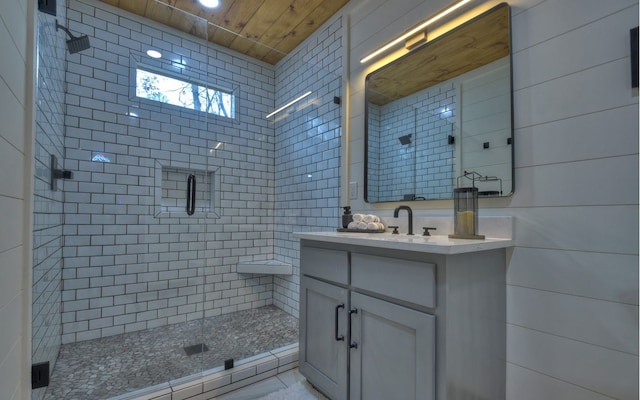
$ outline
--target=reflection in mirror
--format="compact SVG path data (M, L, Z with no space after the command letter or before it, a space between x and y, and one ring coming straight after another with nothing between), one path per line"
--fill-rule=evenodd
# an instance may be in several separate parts
M497 197L511 194L513 186L511 65L510 42L510 12L508 4L503 3L374 72L366 77L366 129L365 200L370 203L415 200L451 199L454 187L471 185L471 181L464 179L465 173L481 177L472 181L483 197Z

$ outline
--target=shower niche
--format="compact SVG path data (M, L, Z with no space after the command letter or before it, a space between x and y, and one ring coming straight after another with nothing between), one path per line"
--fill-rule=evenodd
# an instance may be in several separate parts
M216 168L209 169L201 167L197 168L182 166L176 166L156 161L155 174L155 210L154 214L155 218L167 217L219 218L218 208L220 203L220 186L219 175Z

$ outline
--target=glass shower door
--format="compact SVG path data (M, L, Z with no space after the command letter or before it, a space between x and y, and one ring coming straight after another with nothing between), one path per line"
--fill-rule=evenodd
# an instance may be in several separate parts
M43 77L50 86L52 73L57 73L56 93L65 97L56 101L56 115L43 108L38 124L43 134L41 148L54 149L37 161L40 170L49 172L49 153L58 154L59 168L73 171L73 180L60 181L59 192L49 193L44 172L37 182L36 221L39 266L34 266L34 287L48 281L58 305L45 312L34 312L34 321L41 322L44 314L55 316L48 322L59 330L52 341L60 348L46 400L73 398L106 398L180 383L229 366L232 359L236 367L279 346L294 345L297 340L297 241L292 232L333 228L338 216L340 109L334 98L341 93L339 62L323 68L323 48L294 55L275 67L209 43L211 36L230 34L194 15L182 14L163 1L146 1L146 11L161 17L166 27L97 1L69 0L69 23L90 33L92 48L68 56L63 38L55 42L56 54L41 54L41 60L58 60ZM241 41L252 55L278 51L234 34L226 39ZM275 107L310 90L309 98L270 119L266 117ZM35 268L46 265L54 268L37 276ZM187 26L191 36L170 28ZM330 37L321 41L338 53ZM39 37L56 37L55 28ZM52 135L44 119L59 132ZM335 26L324 33L331 36L339 27Z
M184 81L185 92L176 95L197 105L197 96L188 92L199 85L209 60L197 54L206 52L206 22L195 16L172 17L193 24L192 37L185 37L97 2L75 1L59 2L58 19L97 34L89 35L92 47L77 54L66 54L63 37L56 35L53 16L39 15L39 37L40 81L38 123L39 134L34 229L34 362L49 361L52 371L50 386L33 391L33 399L108 398L153 387L167 387L169 381L199 374L202 370L202 353L189 347L203 342L202 337L207 269L212 267L216 249L208 249L207 225L216 219L204 208L213 191L213 169L209 166L206 112L162 101L174 94L160 90L160 75ZM49 176L52 169L72 171L72 179L58 180L57 191L50 189ZM147 98L137 95L140 71L155 73L141 81L157 97ZM175 173L186 175L179 181L184 188L163 188L163 184L171 184ZM147 4L158 12L167 12L167 4ZM160 51L161 58L153 58L146 50ZM57 165L51 164L49 154L57 155ZM187 188L193 188L187 205Z
M210 262L215 262L215 249L207 250L210 237L207 233L208 226L216 225L219 190L216 186L216 168L210 164L207 125L210 115L205 108L209 85L205 77L209 61L202 53L206 50L207 24L204 19L167 6L161 2L148 2L147 12L150 7L166 14L166 25L178 27L189 25L192 38L169 30L160 32L150 30L151 41L140 52L132 51L132 62L136 70L136 98L139 109L146 119L140 123L150 127L148 140L141 140L140 145L148 144L149 162L153 170L151 215L148 219L150 233L154 231L149 248L152 260L148 266L158 274L152 276L154 288L152 296L158 307L158 326L148 330L156 336L157 344L145 349L148 356L157 357L157 361L145 367L151 372L156 371L160 385L191 380L202 374L204 356L211 350L203 336L207 291L212 289L207 283L209 271L215 269Z

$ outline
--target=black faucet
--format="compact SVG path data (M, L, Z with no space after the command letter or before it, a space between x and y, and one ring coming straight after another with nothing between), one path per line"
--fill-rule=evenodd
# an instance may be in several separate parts
M413 232L413 221L412 210L409 206L403 205L397 207L394 211L394 218L398 218L399 212L401 210L406 210L408 213L408 235L414 235Z

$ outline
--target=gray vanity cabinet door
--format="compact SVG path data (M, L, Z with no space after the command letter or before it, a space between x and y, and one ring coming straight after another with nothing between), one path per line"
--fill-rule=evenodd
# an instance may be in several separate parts
M299 347L299 370L310 382L333 400L346 400L348 396L347 366L348 346L348 290L344 288L319 281L302 275L300 292ZM336 337L343 338L336 341Z
M351 293L352 333L350 355L350 400L381 400L398 399L433 400L435 396L435 316L358 293Z

